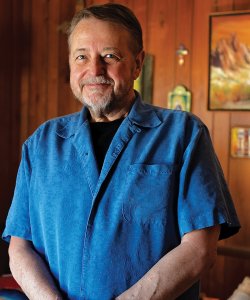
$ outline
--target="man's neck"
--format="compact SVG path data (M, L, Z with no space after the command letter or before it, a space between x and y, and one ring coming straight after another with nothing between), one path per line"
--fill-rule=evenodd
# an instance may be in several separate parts
M110 122L118 119L125 118L128 114L133 103L134 102L130 103L126 106L122 108L105 114L106 113L104 113L100 115L96 115L89 107L90 115L90 122Z
M118 119L125 118L128 114L128 112L120 112L122 113L113 114L115 115L111 114L99 116L93 116L90 112L91 119L90 117L90 122L110 122Z

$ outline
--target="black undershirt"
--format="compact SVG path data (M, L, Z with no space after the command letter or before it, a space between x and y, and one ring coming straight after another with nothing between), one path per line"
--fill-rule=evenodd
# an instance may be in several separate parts
M96 157L99 170L101 170L104 160L107 151L116 132L124 119L122 118L123 119L118 119L113 121L107 122L96 122L90 123L90 127L95 154Z

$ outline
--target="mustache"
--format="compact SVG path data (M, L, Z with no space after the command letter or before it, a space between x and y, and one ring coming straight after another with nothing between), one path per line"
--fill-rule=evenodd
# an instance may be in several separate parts
M107 84L114 85L114 81L111 79L107 78L104 76L98 76L94 77L90 77L86 78L80 82L80 86L83 87L84 85L93 84Z

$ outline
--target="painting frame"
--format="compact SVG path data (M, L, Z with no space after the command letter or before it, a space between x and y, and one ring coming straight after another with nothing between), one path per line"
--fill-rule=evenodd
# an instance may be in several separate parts
M246 11L222 13L214 13L209 15L209 67L208 90L208 110L235 111L250 111L250 10Z

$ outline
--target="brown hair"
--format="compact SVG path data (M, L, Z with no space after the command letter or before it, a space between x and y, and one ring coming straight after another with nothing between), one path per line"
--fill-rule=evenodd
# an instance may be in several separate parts
M76 13L72 20L67 32L68 34L68 41L70 46L70 37L77 24L83 19L86 19L92 17L99 19L104 21L111 22L122 25L131 35L134 41L133 49L136 54L140 52L143 48L142 29L140 24L138 20L132 11L128 8L122 5L113 3L107 3L102 5L96 5L88 7Z

